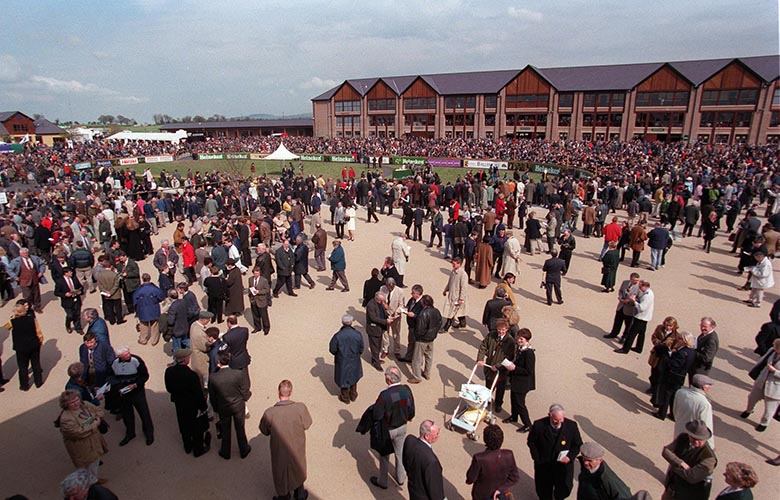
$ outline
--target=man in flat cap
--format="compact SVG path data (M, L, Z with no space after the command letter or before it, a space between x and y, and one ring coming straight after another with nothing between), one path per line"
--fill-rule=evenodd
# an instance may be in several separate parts
M661 500L683 499L688 500L708 500L712 486L712 474L717 464L717 459L714 452L707 443L713 434L702 420L695 420L685 423L685 432L678 435L673 442L663 448L662 456L670 464L666 474L665 483L666 488Z
M581 454L579 458L581 466L577 495L577 500L611 500L626 499L631 496L631 491L625 484L611 469L604 460L605 449L595 442L585 442L581 448Z
M111 376L109 380L113 389L118 393L120 398L122 419L126 429L125 436L120 442L118 446L124 446L136 437L135 424L135 410L140 416L147 446L154 442L154 428L145 392L145 384L149 378L149 372L144 362L139 356L131 354L129 346L123 345L115 349L116 357L111 365Z
M165 386L176 409L177 420L185 452L189 453L194 452L194 457L199 457L210 449L211 435L207 432L209 427L206 401L201 377L188 366L192 353L191 349L185 348L176 351L174 355L175 364L167 368L165 372Z
M674 431L675 437L685 432L685 424L694 420L703 420L708 429L714 432L712 407L707 395L714 383L714 382L709 376L702 374L693 375L690 387L682 388L678 390L674 398L673 413L675 422ZM713 449L715 448L713 433L708 440L709 446Z
M534 477L536 493L540 500L563 500L569 496L573 487L574 463L575 458L579 455L582 441L577 423L572 420L565 418L565 411L561 404L551 404L547 417L537 420L533 424L529 433L527 442L534 464Z
M341 318L342 326L339 331L334 334L329 343L329 352L335 356L334 367L334 374L335 382L340 389L339 400L346 404L356 401L357 395L357 383L363 376L361 356L364 351L364 345L362 333L352 327L354 319L351 315L347 314Z

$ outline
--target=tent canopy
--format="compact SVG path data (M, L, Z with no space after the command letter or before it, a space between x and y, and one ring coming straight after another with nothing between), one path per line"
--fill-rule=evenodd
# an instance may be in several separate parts
M299 156L292 153L281 143L279 147L272 153L264 158L266 160L292 160L299 159Z
M160 132L133 132L125 130L126 131L119 132L107 138L107 140L136 141L160 141L169 142L177 144L182 140L187 138L187 133L183 130L178 130L174 133Z

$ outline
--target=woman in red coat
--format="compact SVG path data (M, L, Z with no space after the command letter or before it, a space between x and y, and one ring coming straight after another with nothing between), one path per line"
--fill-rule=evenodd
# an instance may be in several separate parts
M187 237L182 237L181 247L183 267L183 274L187 278L189 286L196 281L195 271L196 259L194 248Z
M472 491L472 500L484 500L493 499L496 491L504 493L519 481L519 473L512 450L500 449L503 443L504 437L502 429L498 425L488 424L485 428L483 435L487 450L483 452L475 454L466 475L466 484L473 484Z

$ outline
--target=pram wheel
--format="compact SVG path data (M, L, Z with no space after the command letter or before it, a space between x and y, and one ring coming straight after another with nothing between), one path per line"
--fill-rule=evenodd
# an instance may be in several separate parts
M467 435L472 441L477 442L479 441L479 436L474 432L471 432L467 433Z
M451 421L446 421L444 425L446 430L451 431L453 427L451 423Z

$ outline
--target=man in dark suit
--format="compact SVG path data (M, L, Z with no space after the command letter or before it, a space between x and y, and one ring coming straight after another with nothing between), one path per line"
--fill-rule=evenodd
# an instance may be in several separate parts
M190 347L189 333L190 325L188 319L188 304L179 294L177 290L173 289L169 291L169 296L173 301L168 310L167 322L173 340L172 347L174 353L180 349Z
M580 451L582 440L576 422L565 418L565 410L560 404L554 404L549 407L548 417L537 420L532 425L527 442L534 464L534 476L536 492L539 500L562 500L569 496L573 487L574 462Z
M403 449L403 465L407 473L409 494L410 500L444 500L442 467L432 448L433 444L437 441L440 431L437 425L432 420L425 420L420 425L420 432L419 437L410 435L405 438Z
M179 257L175 251L171 248L168 240L162 240L160 249L155 254L153 260L154 267L158 269L164 266L171 270L170 274L172 279L179 259Z
M506 306L511 306L512 302L506 298L506 289L502 288L496 288L496 297L487 301L483 310L482 323L489 333L495 330L496 321L503 318L502 308Z
M210 450L211 436L208 430L208 418L205 414L207 407L206 401L200 378L189 366L191 353L190 349L181 349L175 353L175 364L165 370L165 386L176 409L177 420L184 447L186 453L194 452L194 457L198 457Z
M478 366L482 366L487 387L492 387L494 380L498 377L495 388L495 397L493 407L493 413L501 413L507 380L507 369L502 362L506 360L511 361L515 360L516 348L515 340L508 334L509 326L505 318L496 322L496 329L492 331L483 339L478 352Z
M703 317L700 322L700 334L697 339L696 348L696 357L689 378L696 374L701 374L708 375L713 365L714 359L719 349L719 340L717 332L715 331L716 323L714 319L710 317Z
M554 289L558 305L563 303L561 288L561 276L566 272L566 266L564 261L558 257L558 251L553 249L550 253L551 257L545 261L542 269L545 273L544 284L546 291L547 304L552 306L552 293Z
M309 273L309 247L303 242L303 238L300 234L295 238L294 261L294 288L300 290L302 279L305 279L311 289L315 288L315 283Z
M55 282L54 295L61 298L61 305L65 313L65 323L66 329L69 334L73 332L74 328L81 335L83 332L81 321L81 312L83 288L82 284L73 275L73 268L66 267L62 269L63 271L63 276Z
M369 346L371 354L371 364L377 371L382 371L380 356L383 332L387 330L388 320L387 313L385 307L386 294L380 292L376 292L373 300L368 303L366 307L366 330L369 342Z
M417 323L417 317L423 309L421 298L423 294L423 286L416 284L411 287L411 296L406 305L406 319L408 330L407 341L408 339L406 354L397 360L408 363L411 363L413 356L415 344L415 331Z
M230 315L226 319L228 330L222 337L222 341L227 344L231 355L230 368L239 371L245 378L245 383L248 389L250 386L250 380L248 367L251 362L251 358L247 348L247 344L249 337L249 333L248 328L237 326L237 317Z
M289 296L298 296L293 290L293 281L292 276L295 263L295 255L290 246L289 239L284 239L282 247L278 248L275 254L277 278L277 283L273 290L273 296L278 298L279 290L285 285Z
M267 308L271 306L272 300L270 284L262 274L259 267L253 268L253 276L248 279L248 290L250 306L253 320L253 327L252 334L263 330L264 335L268 335L270 330L270 322Z
M231 419L236 430L236 435L241 458L245 458L251 451L251 447L248 443L245 431L245 421L246 403L251 395L248 380L240 371L230 367L231 359L229 348L226 344L220 348L218 355L218 370L210 374L208 388L210 401L215 411L219 416L218 426L220 430L221 444L219 455L228 461L231 456Z

